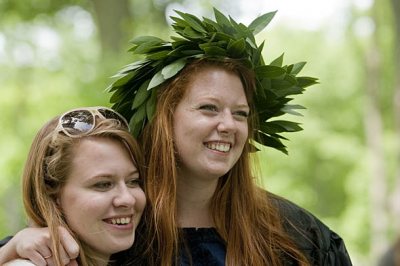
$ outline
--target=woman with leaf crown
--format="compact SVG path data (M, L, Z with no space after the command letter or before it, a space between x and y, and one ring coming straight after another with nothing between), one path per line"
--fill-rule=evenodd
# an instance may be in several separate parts
M111 85L113 107L130 120L130 126L143 145L147 166L146 191L149 201L144 222L145 229L139 231L147 235L148 243L140 242L138 246L132 249L131 263L138 263L136 254L145 254L147 265L272 265L352 265L341 238L310 213L290 202L256 186L250 163L252 153L261 145L272 147L286 153L286 148L281 141L281 133L302 130L296 122L272 119L286 113L293 113L302 106L289 104L292 95L302 93L306 87L317 82L315 78L297 76L305 63L282 66L283 56L266 65L261 54L263 45L257 46L254 35L261 31L271 20L276 12L264 14L253 21L248 27L225 16L214 8L215 21L206 18L202 20L190 14L175 11L181 17L173 17L173 28L180 37L173 37L171 42L148 36L133 39L131 51L136 54L145 54L145 58L126 67L116 76L120 78Z
M256 186L251 157L261 144L287 153L281 133L302 130L298 124L290 121L273 119L286 113L295 113L301 106L289 104L291 96L302 93L306 87L318 83L315 78L297 76L306 63L283 65L283 56L266 65L262 56L263 44L257 45L254 35L264 29L274 16L275 12L264 14L246 26L214 9L215 21L207 18L200 19L193 15L176 11L179 17L173 17L173 28L178 35L167 41L151 36L139 37L132 40L132 53L144 54L145 58L127 66L117 74L118 79L109 87L113 108L127 118L132 132L139 139L144 151L147 170L145 188L148 200L142 223L137 231L143 241L136 241L133 247L125 255L124 265L282 265L352 265L342 239L313 215L289 201Z

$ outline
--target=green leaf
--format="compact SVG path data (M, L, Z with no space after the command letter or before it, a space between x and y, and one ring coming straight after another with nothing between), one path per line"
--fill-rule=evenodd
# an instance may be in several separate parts
M132 43L137 45L141 45L141 44L150 42L153 43L164 43L165 41L157 37L153 36L139 36L129 41Z
M134 99L132 105L132 109L135 109L142 105L145 100L150 96L150 92L147 91L147 88L149 84L150 80L146 80L139 88L134 97Z
M243 36L241 27L240 26L230 15L229 17L230 23L232 26L236 33L237 34L241 35L242 36Z
M145 105L141 105L133 114L129 122L129 126L133 135L136 137L137 137L143 126L143 123L146 117L146 109Z
M302 70L306 63L307 62L300 62L295 64L294 63L292 70L290 72L291 74L296 75Z
M146 42L137 46L137 48L132 52L135 54L145 54L152 51L159 49L161 49L165 46L160 45L160 43L158 42Z
M116 103L120 101L124 94L126 94L126 91L122 89L118 89L117 91L116 89L110 98L110 103Z
M248 27L252 30L254 35L258 34L260 32L268 25L275 15L277 11L273 11L275 12L270 12L258 17L254 20L252 21Z
M152 60L160 60L166 58L170 52L170 50L164 50L162 51L155 52L153 53L149 53L146 57L147 59Z
M239 58L243 56L245 52L246 44L245 40L243 38L235 41L231 41L228 45L227 49L227 53L234 58Z
M208 46L210 47L205 47L201 49L206 53L204 54L206 54L210 56L225 56L227 55L226 50L217 46Z
M288 154L286 148L286 146L280 141L278 137L275 137L264 134L262 131L258 131L255 135L256 136L255 140L259 143L263 145L271 147L276 149L286 154Z
M259 75L263 77L264 78L276 78L281 76L285 74L286 73L285 69L282 68L277 66L267 65L263 65L265 66L260 66L256 67L255 71L257 76Z
M292 85L284 87L276 88L274 86L273 90L276 95L281 98L281 97L285 97L289 95L293 95L302 94L303 90L304 91L301 87L295 86L290 86ZM284 83L280 83L281 85L279 86L283 86ZM286 84L291 84L287 82L286 82Z
M150 122L153 117L155 112L156 107L157 95L157 91L153 89L150 97L146 103L146 110L147 118Z
M125 75L114 82L108 87L107 91L111 92L116 89L116 88L126 84L127 83L135 76L136 72L136 71Z
M229 43L232 39L233 41L232 36L229 35L225 33L221 32L216 32L214 35L214 39L217 41L224 41L228 43L228 41Z
M148 58L143 60L140 60L136 62L129 64L124 67L116 74L111 77L113 78L125 76L128 72L131 72L140 68L147 65L149 62Z
M189 39L193 39L195 40L202 39L205 37L202 34L194 30L190 27L186 27L182 33L183 36Z
M253 55L252 56L252 62L254 66L261 65L263 65L262 51L265 42L263 41L260 46L252 51Z
M263 132L266 132L272 134L284 132L295 132L300 131L302 130L301 126L297 123L289 121L281 120L277 120L273 121L265 122L261 123L260 128Z
M291 74L286 74L284 78L284 80L288 81L291 85L297 85L298 83L296 78Z
M186 64L186 60L185 58L181 58L168 65L163 68L161 72L164 78L167 79L168 79L176 75Z
M177 10L173 10L182 17L189 25L191 27L195 30L202 33L206 33L201 21L195 16L191 14L181 12Z
M255 42L251 38L247 37L246 40L246 41L253 49L257 49L257 46Z
M191 43L187 40L183 38L176 36L171 36L171 40L174 42L172 42L172 46L175 50L176 46L178 46L182 44L187 44Z
M146 110L145 105L141 105L133 114L131 118L131 121L135 122L139 122L144 120L146 116Z
M216 22L212 20L207 18L203 18L203 21L209 32L222 32L222 28L221 25L220 25Z
M178 17L172 16L169 17L176 23L173 23L172 25L175 30L177 30L182 29L190 25L184 20Z
M215 20L216 18L217 23L223 26L223 25L228 26L230 27L231 25L229 20L225 15L215 8L213 8L214 12Z
M159 85L165 81L165 80L161 72L162 71L160 71L156 73L152 78L147 89L148 90L149 90Z
M311 77L298 77L295 79L297 79L299 86L303 87L303 88L316 84L318 84L318 79Z
M284 52L283 54L282 52L281 56L280 56L271 62L270 65L275 66L281 67L283 63Z
M298 116L304 116L300 113L293 110L302 109L306 109L303 106L299 105L287 105L289 104L286 105L280 110L286 113Z

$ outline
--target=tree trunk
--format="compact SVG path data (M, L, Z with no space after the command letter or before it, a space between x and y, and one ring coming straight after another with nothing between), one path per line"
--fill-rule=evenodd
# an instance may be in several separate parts
M371 212L371 254L370 252L371 259L378 258L386 250L387 246L386 232L387 226L387 214L385 210L387 189L386 184L386 178L384 158L382 116L379 106L379 99L378 95L380 75L379 71L380 67L380 52L376 45L376 40L373 40L373 44L366 54L366 70L367 74L366 85L366 93L367 100L365 118L366 137L368 149L370 156L371 177L370 188Z
M394 28L394 36L395 42L394 47L395 76L395 81L394 104L394 113L396 133L398 143L397 152L397 169L395 179L395 185L394 190L392 194L391 201L391 207L393 214L394 220L397 221L400 219L400 0L393 0L391 1L393 13L393 18L395 23ZM400 235L400 223L396 222L394 224L396 231L397 235Z
M383 115L380 106L380 87L382 76L382 57L379 39L380 22L378 12L379 4L376 0L371 10L372 12L372 18L375 23L375 29L371 36L370 43L365 52L365 62L366 78L365 82L366 94L366 110L364 119L365 125L367 146L369 153L369 163L371 171L370 192L370 200L371 204L370 215L371 237L370 246L370 260L374 261L382 255L386 250L388 246L387 231L388 225L387 198L388 193L383 134Z
M116 1L104 0L92 0L93 5L95 14L95 18L97 22L99 34L100 41L102 50L102 56L105 57L112 56L116 54L121 54L122 48L127 42L127 36L125 36L124 31L132 21L132 19L130 11L129 0L120 0Z

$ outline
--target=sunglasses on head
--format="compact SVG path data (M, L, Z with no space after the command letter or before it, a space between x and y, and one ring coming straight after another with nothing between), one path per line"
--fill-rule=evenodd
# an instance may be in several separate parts
M103 107L89 107L87 108L82 108L71 110L67 112L60 116L57 127L56 126L56 131L61 131L70 137L74 137L90 133L94 129L96 122L96 116L102 119L111 119L121 122L119 123L129 131L129 126L127 120L121 115L113 110L109 108Z

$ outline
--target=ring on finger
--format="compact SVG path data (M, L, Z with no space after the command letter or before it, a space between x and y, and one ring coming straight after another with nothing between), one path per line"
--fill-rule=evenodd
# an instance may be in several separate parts
M53 256L52 255L51 253L50 255L42 257L45 259L47 259Z

